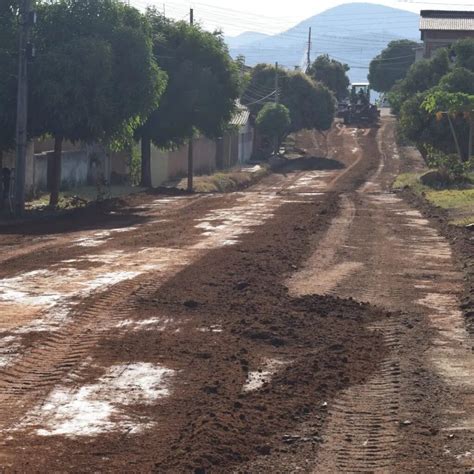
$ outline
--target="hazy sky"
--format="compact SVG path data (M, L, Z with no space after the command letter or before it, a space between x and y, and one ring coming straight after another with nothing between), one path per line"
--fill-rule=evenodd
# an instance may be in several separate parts
M131 4L142 7L148 4L154 4L160 9L165 9L167 16L179 19L187 19L189 8L193 7L195 11L195 18L207 28L212 29L219 27L228 35L236 35L245 31L258 31L273 34L288 29L306 18L338 5L352 2L347 0L288 0L284 1L260 0L206 0L194 2L187 0L174 0L170 2L155 0L130 0ZM366 0L371 3L376 3L407 10L417 12L421 9L474 9L474 0L455 0L451 3L435 0L431 3L414 0L380 0L376 1Z

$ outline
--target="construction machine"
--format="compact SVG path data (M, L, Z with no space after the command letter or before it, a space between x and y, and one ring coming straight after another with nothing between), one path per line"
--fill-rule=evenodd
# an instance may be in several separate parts
M354 83L351 85L350 98L350 102L341 114L345 124L349 125L353 124L360 125L364 124L371 125L377 123L380 116L380 112L376 106L370 102L370 88L368 83Z

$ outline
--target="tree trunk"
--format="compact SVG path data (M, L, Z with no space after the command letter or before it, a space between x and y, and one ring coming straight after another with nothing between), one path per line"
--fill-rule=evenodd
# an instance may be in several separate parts
M141 177L140 186L149 188L152 187L151 166L151 141L150 137L144 134L141 140Z
M469 134L468 155L468 161L474 158L474 151L473 147L474 145L473 140L474 142L474 113L471 113L469 117Z
M454 139L457 152L458 155L461 162L463 162L464 161L463 156L459 143L457 135L451 118L449 114L449 112L447 115L451 131Z
M189 191L193 191L193 185L194 163L194 147L193 138L191 138L189 142L188 149L188 167L187 186L187 190Z
M59 194L61 182L61 168L62 154L63 136L55 136L54 150L53 157L53 163L52 178L50 200L50 206L55 208L58 204L59 198Z
M428 155L426 147L422 144L417 143L416 146L417 149L421 155L426 165L428 165Z

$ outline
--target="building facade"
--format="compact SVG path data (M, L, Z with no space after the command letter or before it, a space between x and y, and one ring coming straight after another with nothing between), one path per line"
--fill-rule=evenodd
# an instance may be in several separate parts
M420 13L420 29L423 46L422 57L428 59L432 57L434 52L438 49L448 47L455 42L461 39L468 38L474 38L474 11L455 11L433 10L422 10Z

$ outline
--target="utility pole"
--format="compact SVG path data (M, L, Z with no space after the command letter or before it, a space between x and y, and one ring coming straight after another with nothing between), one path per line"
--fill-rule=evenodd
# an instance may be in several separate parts
M30 48L30 33L31 27L34 23L34 15L32 11L32 0L21 0L20 5L19 55L17 102L16 135L16 154L15 177L15 212L17 216L23 213L25 204L26 157L27 149L27 117L28 105L27 101L28 95L28 55Z
M279 102L279 64L277 61L275 64L275 103L278 104Z
M193 155L193 138L191 135L188 145L188 168L187 187L187 191L192 192L193 190L193 176L194 172ZM194 9L190 7L190 25L193 26L194 24ZM191 111L194 108L192 103Z
M307 68L305 72L307 72L311 66L311 58L312 40L312 29L313 28L309 27L308 45L307 52Z

